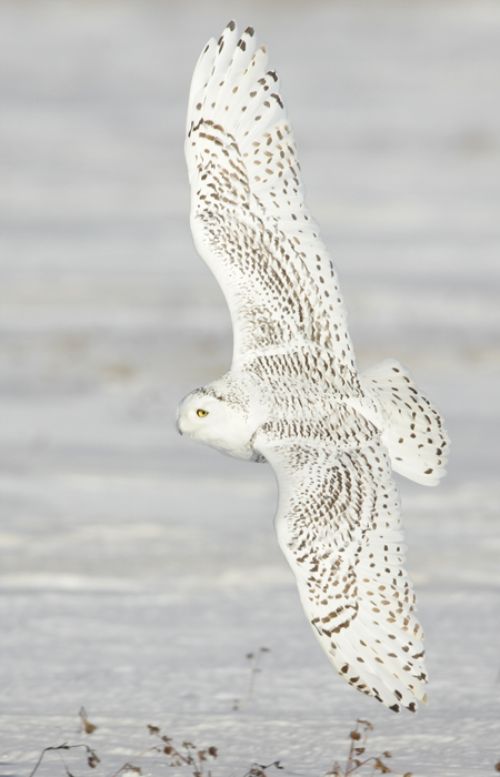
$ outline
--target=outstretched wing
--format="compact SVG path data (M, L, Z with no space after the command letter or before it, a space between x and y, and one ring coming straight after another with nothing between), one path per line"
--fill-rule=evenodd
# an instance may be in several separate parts
M392 479L388 455L373 427L349 408L341 408L337 417L315 428L304 423L301 429L283 422L269 423L255 445L275 469L279 485L280 499L276 522L280 544L296 576L300 595L305 611L321 644L341 676L351 685L397 712L403 706L415 712L417 700L425 701L424 685L426 681L421 628L415 617L415 599L410 581L403 567L405 548L402 537L398 494Z
M347 394L360 390L343 305L333 267L318 232L305 207L299 169L292 132L287 119L276 73L268 69L266 49L256 47L253 29L248 27L239 38L234 22L230 22L217 42L212 38L204 49L194 71L189 101L185 149L191 187L191 223L195 244L221 285L231 312L234 342L232 370L245 369L266 380L271 373L285 372L289 387L295 376L308 374L312 383L324 382Z

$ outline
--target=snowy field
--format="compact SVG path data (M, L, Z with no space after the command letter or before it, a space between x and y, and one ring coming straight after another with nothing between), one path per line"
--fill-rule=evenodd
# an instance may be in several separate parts
M393 751L393 771L427 777L492 776L500 754L500 496L498 440L500 429L500 3L481 0L204 3L6 0L0 4L0 651L0 775L28 777L43 746L89 741L103 761L90 773L80 753L66 758L72 774L108 777L128 759L152 776L190 774L189 769L169 769L159 755L137 756L153 743L145 724L156 723L170 736L220 748L212 777L243 777L252 762L283 761L286 776L321 777L346 750L347 733L358 716L375 724L370 749ZM228 368L231 344L229 319L221 293L192 246L188 222L188 189L182 153L185 102L191 71L201 46L232 17L256 27L282 77L284 94L295 129L310 206L337 263L361 368L393 355L409 367L447 418L453 446L448 479L435 491L401 481L409 565L416 587L428 648L429 704L416 715L397 716L345 686L331 669L302 614L293 579L274 537L275 483L270 469L234 461L178 437L173 426L177 399ZM250 700L247 652L268 647ZM77 712L82 704L98 728L92 736L79 735ZM57 754L48 755L37 776L64 776Z

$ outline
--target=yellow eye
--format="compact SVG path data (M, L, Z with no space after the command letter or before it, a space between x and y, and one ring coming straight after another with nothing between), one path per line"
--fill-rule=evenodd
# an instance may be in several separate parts
M206 417L209 413L207 410L200 408L199 407L196 411L196 415L200 418L202 418Z

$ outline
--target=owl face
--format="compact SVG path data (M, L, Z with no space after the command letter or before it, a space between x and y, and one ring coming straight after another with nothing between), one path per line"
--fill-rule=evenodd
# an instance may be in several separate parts
M206 444L230 455L247 459L252 457L253 453L250 442L253 432L244 411L224 397L207 388L202 388L194 391L185 397L179 405L177 415L177 427L179 432L195 440Z

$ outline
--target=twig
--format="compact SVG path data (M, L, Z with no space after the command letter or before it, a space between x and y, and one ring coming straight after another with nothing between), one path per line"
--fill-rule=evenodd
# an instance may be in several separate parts
M244 777L267 777L267 773L266 770L272 767L277 768L275 769L283 770L284 768L279 760L278 760L266 765L254 763L249 770L245 773Z
M28 777L34 777L41 764L46 753L50 751L59 751L64 750L68 751L73 749L82 748L86 751L89 757L89 766L90 764L90 758L95 766L100 760L94 750L84 743L71 745L64 743L58 746L49 746L43 749L40 754L37 762Z
M260 661L263 654L270 652L270 649L266 647L260 647L256 654L252 652L248 653L246 657L251 663L250 675L247 696L247 701L251 700L253 693L255 684L256 676L262 671L260 667Z

